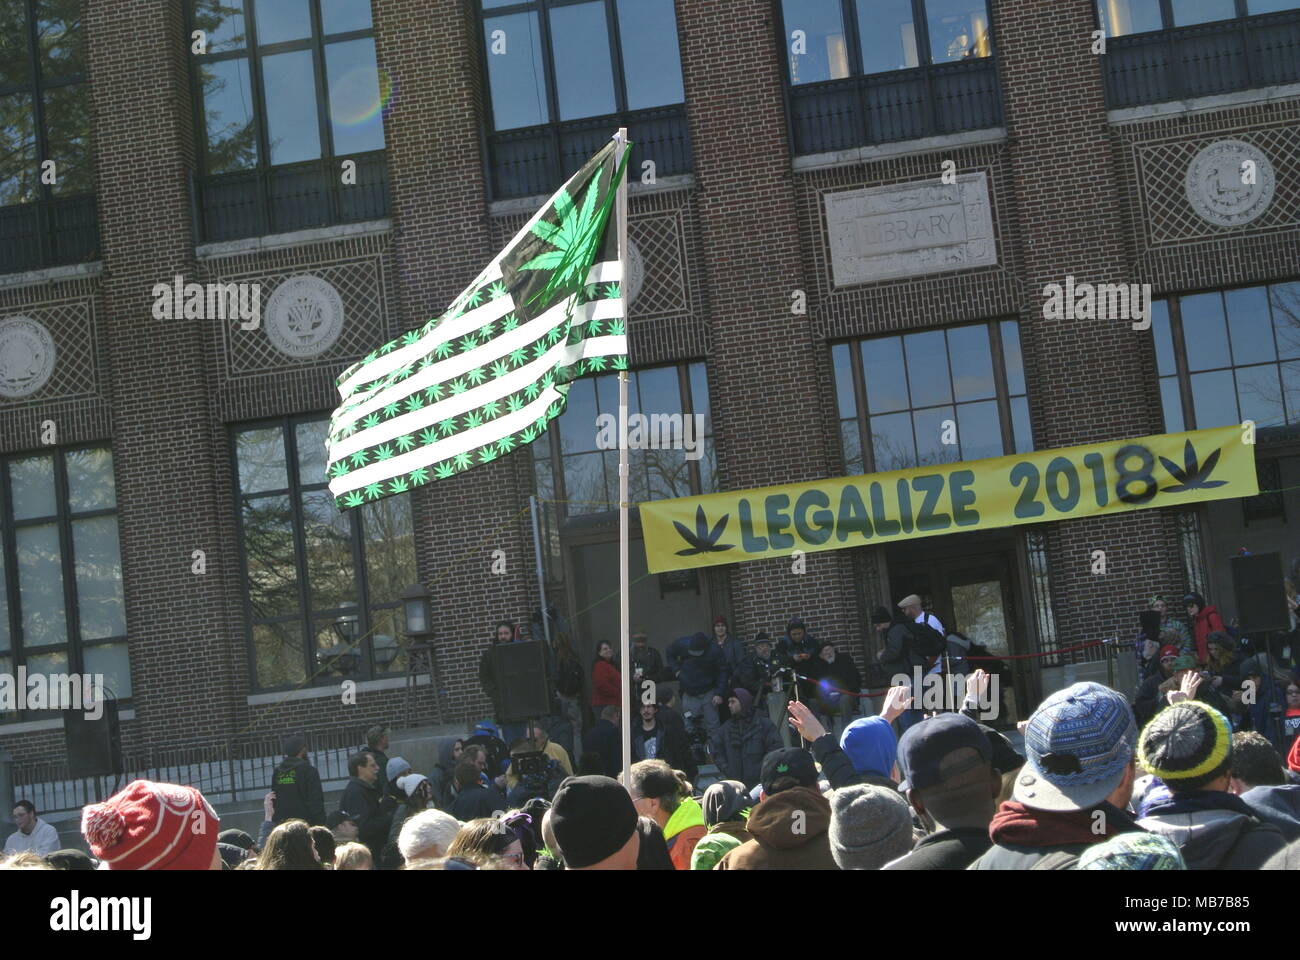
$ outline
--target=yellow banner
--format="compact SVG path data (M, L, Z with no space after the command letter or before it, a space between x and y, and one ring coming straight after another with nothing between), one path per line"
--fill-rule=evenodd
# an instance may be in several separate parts
M1258 492L1253 445L1244 442L1242 428L1232 426L873 474L658 501L639 503L648 567L652 573L791 555L795 551L814 552L984 529L1062 520L1254 495Z

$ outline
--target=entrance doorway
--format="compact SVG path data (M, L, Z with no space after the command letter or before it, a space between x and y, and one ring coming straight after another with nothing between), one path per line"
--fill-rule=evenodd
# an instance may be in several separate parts
M886 547L891 599L893 603L912 593L921 597L925 610L937 616L947 631L956 630L987 648L990 656L999 657L1029 652L1033 643L1020 615L1021 603L1014 534L984 533L903 542ZM1003 659L1005 670L1000 680L1001 702L997 717L983 722L995 727L1010 727L1028 715L1034 689L1031 660Z

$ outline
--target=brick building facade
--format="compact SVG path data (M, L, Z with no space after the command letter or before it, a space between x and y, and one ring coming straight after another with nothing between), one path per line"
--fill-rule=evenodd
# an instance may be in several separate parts
M1242 288L1281 289L1300 278L1300 75L1224 79L1222 89L1122 106L1123 37L1104 56L1094 52L1098 7L1090 0L990 0L992 87L967 93L989 106L963 121L936 92L957 74L918 64L933 114L914 134L810 141L806 120L855 77L795 84L790 43L801 13L773 0L675 0L685 120L674 136L645 138L631 170L630 235L645 269L629 325L633 370L701 363L711 426L712 488L738 489L844 475L856 461L844 438L846 376L836 365L836 345L976 324L1017 334L1035 450L1172 431L1162 376L1193 410L1196 373L1179 351L1176 375L1162 368L1156 338L1121 321L1044 320L1042 288L1051 282L1150 283L1158 301ZM259 681L254 633L312 620L313 599L292 623L249 612L248 502L235 447L248 425L281 423L286 437L336 406L335 376L364 353L441 311L543 199L502 187L507 138L492 129L488 13L469 0L375 1L369 29L336 34L372 44L383 91L381 208L352 208L344 185L333 215L302 228L220 231L203 139L188 4L83 2L98 239L94 254L51 266L0 265L0 317L38 320L57 348L53 371L37 389L0 399L0 452L9 462L87 446L110 447L130 690L121 728L125 748L271 733L290 726L400 721L408 707L401 660L370 660L353 704L341 702L338 676ZM724 567L670 584L644 577L632 605L659 647L724 612L736 634L779 633L794 613L862 660L875 654L868 613L916 588L951 613L955 590L996 583L991 607L1005 619L1006 652L1035 652L1132 632L1149 596L1200 589L1230 617L1235 611L1225 559L1242 543L1292 559L1286 517L1300 507L1292 494L1277 494L1271 507L1227 502L1196 510L1161 510L818 554L796 575L787 559ZM527 498L562 499L537 477L570 461L560 445L528 451L410 493L412 569L433 594L444 720L478 718L489 708L477 682L478 661L496 619L526 617L539 603ZM902 276L839 284L825 199L847 191L939 183L946 169L986 188L991 235L980 265L932 272L903 257ZM153 318L153 287L178 275L191 282L259 282L265 297L293 276L322 278L338 294L343 319L336 340L311 355L291 356L239 322ZM617 620L616 600L597 590L617 537L615 514L543 503L547 595L573 622L585 659ZM1264 213L1238 225L1210 222L1194 209L1183 183L1189 165L1204 148L1228 140L1249 143L1268 159L1271 199ZM0 728L0 745L21 762L62 755L61 721L17 716ZM1015 714L1098 658L1091 655L1020 662ZM1256 456L1276 463L1277 488L1300 484L1300 450L1284 422L1264 432ZM1243 20L1300 68L1297 17L1284 12ZM1009 369L998 362L1000 428L1011 445ZM266 178L267 224L284 223L293 206ZM367 621L374 634L398 597L373 595ZM417 687L416 715L434 717L433 686ZM62 569L75 580L71 532L63 534ZM659 177L638 183L641 162L659 157ZM71 644L69 665L81 666L91 646ZM6 555L23 563L19 536L6 538ZM1092 573L1094 550L1106 550L1106 575ZM643 117L621 105L635 141ZM22 602L11 572L10 604Z

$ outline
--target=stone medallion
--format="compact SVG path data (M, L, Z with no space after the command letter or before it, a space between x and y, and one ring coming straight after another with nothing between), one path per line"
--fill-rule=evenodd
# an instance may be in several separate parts
M342 300L334 286L320 277L309 275L298 275L283 281L271 295L263 312L265 329L274 346L287 356L298 358L315 357L327 351L336 341L342 330L344 315Z
M1275 189L1275 176L1271 162L1259 148L1240 140L1222 140L1207 146L1198 152L1188 166L1185 182L1187 199L1198 215L1208 222L1225 227L1236 227L1250 223L1265 213L1272 201Z
M627 275L625 282L625 303L628 310L636 299L640 291L644 277L644 260L639 250L630 238L627 241L626 261Z
M0 321L0 397L21 398L34 394L44 386L52 374L56 360L56 351L53 339L47 328L36 320L23 316L16 316Z

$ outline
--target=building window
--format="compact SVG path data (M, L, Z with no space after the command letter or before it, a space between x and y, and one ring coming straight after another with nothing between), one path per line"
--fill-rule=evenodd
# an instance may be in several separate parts
M781 0L782 32L793 153L805 154L996 126L1001 122L1001 105L992 53L991 23L985 0Z
M1300 281L1175 297L1152 303L1152 327L1166 432L1173 433L1254 421L1260 432L1300 422Z
M952 327L833 345L832 351L845 471L850 475L1000 456L1034 449L1017 324L1013 320Z
M641 172L644 160L654 161L656 177L685 173L692 167L673 0L528 0L481 0L480 13L485 69L490 95L489 177L492 194L497 198L549 193L602 146L617 126L627 126L632 143L631 169Z
M0 5L0 273L89 260L98 255L98 235L91 142L90 96L86 73L81 0L4 0Z
M1189 98L1300 81L1300 6L1292 0L1096 0L1099 26L1109 38L1103 63L1108 104L1113 108Z
M1256 463L1258 487L1260 491L1256 496L1242 498L1243 524L1248 527L1254 522L1277 520L1284 526L1286 521L1285 496L1283 490L1281 463L1278 458L1259 458Z
M186 41L192 66L196 127L201 157L197 189L199 232L204 240L220 240L385 217L389 210L382 116L391 85L377 67L369 0L188 0L190 23ZM194 31L202 31L201 53L194 52Z
M5 590L0 596L0 673L9 674L24 665L28 674L103 674L106 697L129 701L132 691L123 595L112 456L108 447L85 447L48 453L15 455L0 462L0 495L3 499L1 566ZM33 719L30 712L0 714L3 720Z
M417 581L411 509L407 495L389 497L340 513L327 487L325 442L327 418L293 418L233 428L250 651L256 687L265 690L337 682L337 678L365 679L405 669L401 591Z
M716 492L719 488L705 369L703 362L635 370L629 374L628 393L629 431L629 495L632 503ZM617 374L573 380L569 390L566 410L533 448L539 499L563 501L569 518L617 510L619 490L617 432L619 389ZM601 428L603 414L614 417L613 431ZM637 439L637 423L641 426L642 445ZM695 433L697 423L702 423L702 433Z

